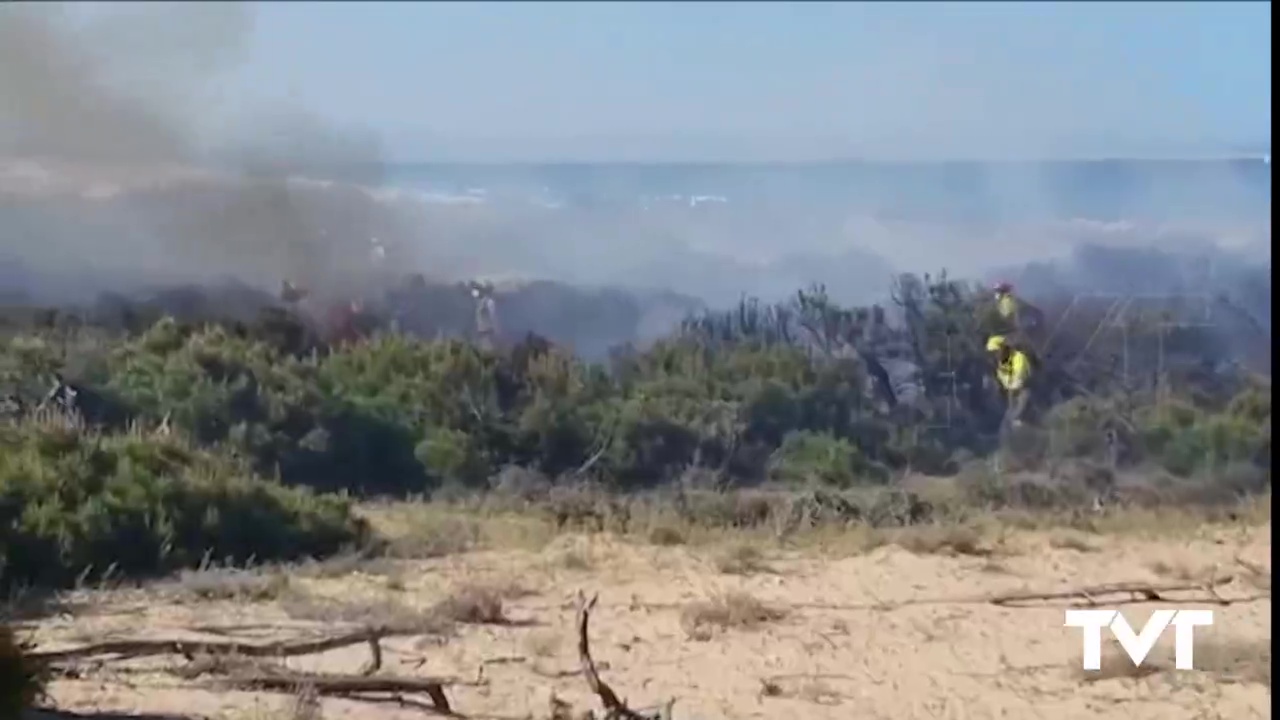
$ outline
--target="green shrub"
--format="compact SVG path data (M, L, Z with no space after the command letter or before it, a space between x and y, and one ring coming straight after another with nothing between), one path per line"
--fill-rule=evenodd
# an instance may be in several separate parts
M1145 453L1162 468L1175 475L1184 477L1199 474L1218 474L1233 464L1248 463L1270 468L1270 398L1261 399L1255 390L1247 389L1233 398L1222 412L1205 411L1182 402L1173 401L1145 409L1138 416L1141 444Z
M24 710L30 709L43 694L46 677L44 669L36 664L27 654L28 646L20 640L12 627L0 623L0 718L19 718Z
M351 514L347 499L284 486L254 476L244 464L228 454L195 448L178 439L143 436L139 433L101 434L55 422L0 425L0 544L3 585L63 586L81 576L112 572L128 576L145 575L198 564L205 556L233 562L281 560L329 554L364 539L365 529Z
M194 327L163 318L144 331L114 339L91 328L43 323L0 345L0 393L15 393L30 407L48 388L48 375L59 370L119 412L85 414L89 425L104 426L106 447L120 446L128 420L148 429L166 420L193 442L189 453L239 458L221 477L278 476L283 485L370 496L487 490L493 475L510 466L614 489L652 489L702 476L718 487L773 482L842 488L914 473L957 473L962 460L1005 451L1008 467L1035 472L1064 460L1155 466L1182 477L1212 475L1245 465L1270 469L1270 384L1235 373L1203 370L1219 359L1221 344L1192 327L1179 331L1177 368L1127 348L1159 348L1151 329L1135 325L1125 333L1096 332L1110 309L1082 304L1045 309L1055 342L1038 367L1028 424L1010 437L998 433L1004 409L982 341L994 327L988 294L949 279L903 275L893 289L906 325L895 330L877 322L883 308L840 308L818 287L774 306L747 300L734 309L689 318L677 332L643 350L621 349L605 364L588 364L534 336L498 353L457 340L426 340L388 333L336 347L313 346L301 323L282 310L253 331L228 323ZM71 478L157 474L116 448L95 455L77 446L66 451L72 459L44 459L41 466ZM891 402L879 359L892 355L917 367L922 393L913 402ZM1123 373L1115 368L1121 356L1130 359Z
M416 447L415 454L418 460L430 474L441 478L447 482L474 487L488 478L490 467L482 447L465 432L446 428L429 431L427 437Z
M785 483L810 485L815 484L839 488L845 488L864 483L884 483L889 477L885 469L867 460L861 451L847 440L826 434L817 434L804 431L797 431L787 435L771 463L771 479Z

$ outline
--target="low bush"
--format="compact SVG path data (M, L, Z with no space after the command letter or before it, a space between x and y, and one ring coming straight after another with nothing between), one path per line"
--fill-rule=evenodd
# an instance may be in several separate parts
M181 439L146 436L138 432L105 434L56 420L0 424L0 577L5 585L65 586L78 578L147 575L195 565L208 558L235 563L280 560L328 554L365 539L365 526L353 517L347 499L282 485L256 476L231 454L193 447Z
M0 718L18 718L22 716L23 711L32 708L44 691L47 675L43 668L28 655L28 645L21 640L13 628L8 625L0 624Z
M322 553L355 540L362 531L334 490L354 495L459 497L496 490L511 507L542 504L559 525L627 529L630 506L581 493L676 491L675 512L696 523L736 525L867 519L883 524L913 522L935 510L892 487L895 480L916 475L953 475L998 451L1003 471L1045 476L1046 481L970 483L966 498L996 505L1053 505L1091 500L1122 473L1152 468L1176 480L1253 492L1270 485L1270 384L1225 365L1222 339L1193 328L1180 329L1176 344L1155 342L1164 325L1136 317L1124 333L1097 332L1110 310L1083 304L1044 309L1056 333L1052 351L1038 358L1027 424L1010 436L999 433L1004 406L983 341L994 329L987 294L952 279L901 277L893 292L901 322L886 325L883 308L839 308L819 287L773 306L745 300L737 309L689 318L677 332L645 349L618 348L607 363L587 363L535 336L489 351L459 339L425 339L387 331L334 345L276 337L291 317L280 309L258 328L214 318L201 326L163 318L139 332L110 331L80 323L36 324L0 342L0 423L0 540L9 581L64 583L83 571L145 573L189 564L204 556L269 559ZM64 375L75 390L74 410L33 421L52 380ZM767 484L803 491L782 510L759 498L717 492ZM844 495L885 485L888 500L867 505ZM1082 483L1062 482L1066 466L1091 468ZM174 439L160 439L136 429L171 428Z

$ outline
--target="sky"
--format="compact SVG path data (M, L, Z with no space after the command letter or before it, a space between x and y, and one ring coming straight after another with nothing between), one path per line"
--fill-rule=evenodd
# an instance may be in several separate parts
M330 124L377 135L390 160L707 160L938 159L1182 155L1269 148L1271 115L1270 2L1142 3L820 3L280 2L258 4L207 106L208 115L229 123L252 108L292 105Z

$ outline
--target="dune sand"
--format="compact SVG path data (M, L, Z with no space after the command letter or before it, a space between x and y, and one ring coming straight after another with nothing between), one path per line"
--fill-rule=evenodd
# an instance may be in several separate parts
M422 562L373 561L338 570L299 572L248 599L219 599L215 581L201 592L213 599L192 599L198 576L187 577L185 591L135 590L93 595L92 605L40 623L35 636L43 649L114 637L202 637L190 628L217 625L255 639L294 637L348 620L430 607L457 592L501 597L504 624L459 624L453 636L385 639L385 674L454 676L482 683L448 690L454 709L468 717L549 718L552 695L580 711L599 707L578 670L574 627L576 591L600 594L589 633L602 676L635 708L655 706L674 698L673 715L679 719L747 718L830 719L867 718L973 720L992 718L1070 720L1270 717L1270 526L1204 528L1193 537L1155 539L1061 531L1012 531L980 544L906 541L852 554L729 539L712 545L645 545L603 536L559 536L541 549L473 552ZM1204 590L1169 594L1184 601L1159 607L1214 607L1217 622L1196 632L1196 671L1173 671L1172 631L1163 636L1142 672L1127 663L1114 639L1104 636L1102 672L1082 672L1080 631L1063 627L1064 601L1045 601L1026 607L998 607L979 597L1019 591L1051 591L1117 582L1193 583L1231 577L1214 590L1223 597L1254 599L1215 608ZM53 683L51 698L60 709L168 713L191 717L241 719L306 717L290 695L200 689L138 663L130 672L103 669ZM416 718L430 715L410 706L322 699L322 718ZM369 658L366 647L354 646L317 656L288 659L289 668L355 673ZM1127 619L1139 628L1156 605L1124 604Z

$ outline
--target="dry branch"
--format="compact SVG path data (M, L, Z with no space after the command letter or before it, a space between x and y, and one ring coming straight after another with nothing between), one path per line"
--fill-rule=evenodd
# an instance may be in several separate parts
M374 627L325 638L264 643L223 640L200 641L171 639L106 641L68 649L32 652L30 657L58 671L60 663L97 659L116 661L165 655L183 655L189 662L186 666L170 668L166 672L189 679L212 674L209 683L213 687L293 693L300 687L312 688L316 694L369 702L396 700L405 694L429 697L431 705L414 703L417 708L443 715L456 716L443 688L447 686L479 685L485 682L439 677L394 677L375 675L382 666L381 638L390 635L414 635L418 632ZM1170 602L1227 605L1270 599L1270 593L1224 598L1217 589L1234 581L1234 576L1220 576L1205 582L1166 583L1124 582L1051 590L1030 590L979 596L909 600L860 605L803 604L796 606L815 609L888 611L911 605L936 604L985 604L1008 608L1032 607L1056 601L1088 606ZM600 668L591 656L589 637L590 614L599 598L577 593L577 635L580 670L562 675L581 673L605 709L601 720L670 720L671 702L657 710L633 711L600 676ZM358 644L368 644L372 658L357 674L328 674L296 672L262 660L321 653Z
M185 666L166 669L171 674L188 680L209 674L220 676L211 683L223 688L289 692L305 687L322 696L333 696L375 702L389 699L384 697L364 697L370 694L394 695L419 694L429 698L432 704L421 708L445 715L455 715L444 690L444 686L482 684L454 678L374 676L382 666L383 655L380 640L386 634L410 634L371 629L320 639L263 644L225 641L149 640L123 640L103 642L64 650L33 652L30 657L55 670L71 671L57 667L58 663L110 656L116 661L167 655L180 655L191 661ZM363 643L369 644L371 659L356 675L294 672L260 660L267 658L281 658L321 653Z
M73 712L69 710L52 710L46 707L38 707L23 716L23 720L202 720L202 716L188 715L153 714L138 714L138 712L106 712L102 711L88 712Z
M372 675L382 668L383 660L383 656L378 634L370 633L367 637L367 642L370 649L370 660L362 669L360 674L363 676L368 676Z
M588 601L583 593L578 593L577 627L579 656L582 667L582 673L586 679L590 688L600 699L605 711L604 720L669 720L670 703L663 709L650 714L643 714L630 709L600 677L595 663L590 654L588 629L590 612L598 601L598 595L594 595Z
M1010 608L1034 607L1041 603L1069 600L1068 606L1096 607L1101 605L1112 606L1148 603L1198 603L1225 606L1272 600L1270 592L1257 593L1227 597L1219 593L1218 589L1235 581L1234 576L1221 576L1206 582L1192 582L1157 584L1142 581L1114 583L1057 590L1031 590L989 595L922 598L866 603L796 603L785 606L791 609L837 611L889 611L908 606L986 604ZM685 605L677 603L646 603L642 606L648 609L680 609ZM1195 596L1168 597L1172 593L1194 593L1201 593Z
M359 675L322 674L279 671L272 671L252 674L238 674L216 681L219 686L240 690L261 690L279 692L293 692L300 687L312 689L317 695L355 699L368 699L359 696L375 693L400 695L414 693L425 695L431 699L433 708L441 714L454 715L453 710L444 691L444 684L465 684L461 681L430 678L374 677Z
M190 659L197 655L235 655L252 658L275 657L289 657L322 653L335 649L374 641L390 633L363 630L332 637L313 640L294 641L265 644L228 641L200 641L169 639L105 641L75 648L30 653L33 659L47 663L86 659L108 655L113 655L128 659L166 655L181 655Z
M801 606L816 609L847 610L864 609L885 611L908 606L946 604L986 604L1010 608L1036 607L1048 602L1066 600L1070 606L1090 607L1148 603L1199 603L1225 606L1271 599L1270 593L1225 597L1218 593L1218 588L1231 583L1235 578L1229 575L1214 578L1206 582L1191 582L1156 584L1140 581L1122 582L1056 590L1030 590L979 596L915 599L860 605L842 605L808 604ZM1199 592L1197 596L1168 597L1169 593L1184 593Z
M1234 576L1222 576L1205 582L1195 583L1154 584L1142 582L1123 582L1050 592L1034 591L1009 593L987 597L985 602L1004 607L1022 607L1029 603L1057 600L1075 600L1086 606L1111 605L1130 603L1181 603L1196 602L1223 606L1260 599L1260 596L1246 596L1242 598L1225 598L1218 594L1217 587L1229 584L1234 580ZM1166 597L1166 593L1199 591L1209 594L1207 598ZM1127 598L1107 598L1115 595L1127 595Z

